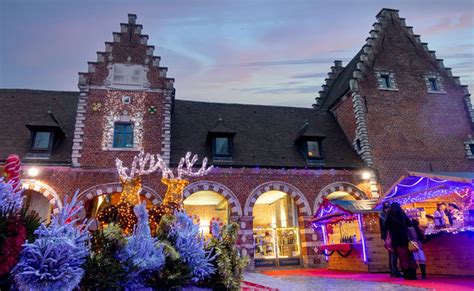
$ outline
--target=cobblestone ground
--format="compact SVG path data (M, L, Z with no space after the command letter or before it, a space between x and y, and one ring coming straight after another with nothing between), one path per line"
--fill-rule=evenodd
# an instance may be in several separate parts
M372 282L368 282L340 279L336 279L311 276L270 276L258 273L248 272L244 274L244 280L250 282L273 288L277 288L282 291L292 291L321 290L325 291L336 290L365 290L388 290L397 291L426 290L426 289L404 286L395 284Z

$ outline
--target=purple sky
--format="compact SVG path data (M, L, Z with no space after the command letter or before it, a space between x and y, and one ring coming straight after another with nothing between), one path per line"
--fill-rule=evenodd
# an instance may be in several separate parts
M397 8L400 14L430 48L437 51L437 57L445 59L445 65L453 68L453 74L461 76L462 83L474 88L474 0L402 1L365 0L361 1L279 1L275 0L193 1L170 0L162 1L140 1L0 0L0 87L58 90L77 90L78 71L87 71L87 61L96 61L96 51L105 51L104 41L112 41L112 31L120 31L119 22L126 22L128 13L138 14L137 22L144 25L143 33L150 35L149 44L155 45L155 54L162 57L161 65L169 67L168 76L176 78L177 98L190 100L280 105L310 107L334 59L341 59L344 66L363 45L377 14L382 7Z

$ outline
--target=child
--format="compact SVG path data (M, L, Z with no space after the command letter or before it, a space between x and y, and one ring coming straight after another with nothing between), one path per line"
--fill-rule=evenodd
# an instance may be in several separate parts
M410 239L414 241L418 244L419 248L419 250L415 252L413 252L413 256L415 260L418 264L420 268L422 279L427 279L426 274L426 258L423 250L422 243L426 241L424 235L419 226L419 223L417 219L413 219L412 221L413 227L409 227L409 235Z

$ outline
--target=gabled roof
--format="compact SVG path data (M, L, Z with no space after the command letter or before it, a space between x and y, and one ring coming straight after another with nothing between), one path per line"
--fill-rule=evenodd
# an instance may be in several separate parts
M364 166L363 162L353 149L332 114L325 110L317 110L310 108L304 108L251 105L212 103L176 100L172 115L171 146L171 164L177 164L179 160L188 150L201 156L212 157L211 147L207 139L208 129L213 128L220 115L225 122L225 126L234 130L232 161L226 161L222 164L229 166L273 167L278 168L287 167L301 168L308 167L307 162L300 152L294 140L302 124L306 121L313 127L326 137L321 144L325 159L325 168L351 168ZM218 161L212 163L219 165Z
M350 81L353 77L353 72L357 69L357 64L360 60L360 56L364 50L361 49L337 76L334 80L332 80L326 92L324 98L320 102L322 108L326 109L330 108L338 102L350 89Z
M28 162L66 164L70 163L71 154L76 112L79 92L73 92L49 91L18 89L0 89L0 131L4 138L0 138L0 161L3 161L12 153L18 154L21 158L25 157L29 150L31 134L26 126L36 126L59 127L65 135L54 148L49 159L40 159L36 161L32 159L24 160L24 162Z

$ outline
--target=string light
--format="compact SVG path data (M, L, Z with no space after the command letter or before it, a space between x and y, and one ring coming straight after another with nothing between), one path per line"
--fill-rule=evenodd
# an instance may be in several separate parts
M143 117L146 111L145 104L147 92L141 91L133 92L127 91L127 96L131 97L131 103L124 103L121 98L125 95L124 91L108 89L104 109L105 109L104 114L105 117L104 122L104 129L102 141L102 147L105 149L109 147L113 143L114 127L116 122L121 121L122 116L127 116L129 120L133 125L134 137L134 143L137 148L142 148L143 136L144 131L143 126Z

